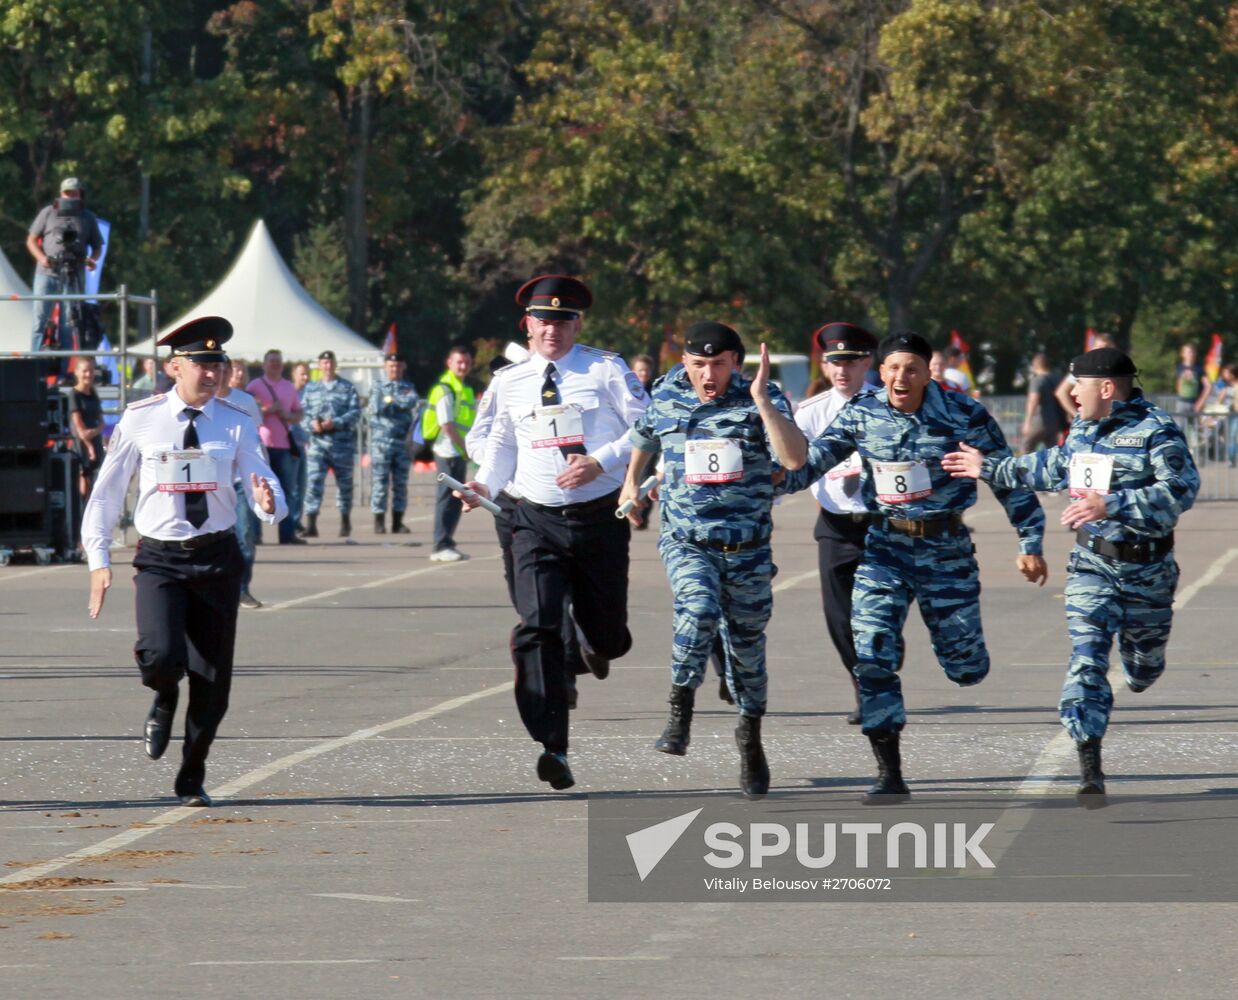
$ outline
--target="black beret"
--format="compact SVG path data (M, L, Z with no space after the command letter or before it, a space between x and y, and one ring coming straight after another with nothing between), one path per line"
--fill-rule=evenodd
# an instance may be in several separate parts
M1130 357L1119 349L1108 347L1089 351L1073 359L1070 366L1070 373L1077 378L1084 377L1098 377L1107 378L1136 376L1138 372Z
M710 321L703 321L695 324L685 332L685 353L698 356L714 357L725 351L733 351L737 353L739 362L742 363L745 351L742 341L735 330L721 323Z
M841 360L871 356L877 347L877 339L867 330L854 324L843 322L833 322L820 327L814 334L814 341L827 358Z
M384 356L384 362L391 361L403 362L404 360L403 356L397 353L389 353Z
M323 350L318 356L318 360L327 360L336 361L336 357L334 352L330 350Z
M913 332L905 332L886 336L880 343L878 349L878 359L883 362L888 355L895 353L909 353L919 356L927 362L931 361L932 349L927 340Z
M592 293L583 282L573 277L557 275L546 275L532 278L518 290L515 297L517 303L525 308L526 313L543 320L572 319L580 317L592 304Z
M220 317L209 316L192 320L167 334L158 341L158 345L170 347L172 357L188 357L200 362L222 362L227 358L221 346L231 338L233 329L229 321Z

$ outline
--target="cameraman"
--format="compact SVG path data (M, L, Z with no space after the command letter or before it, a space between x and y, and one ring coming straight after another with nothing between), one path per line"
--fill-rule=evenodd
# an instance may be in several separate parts
M84 267L93 270L103 245L96 216L84 206L84 189L76 177L68 177L60 183L60 197L41 210L31 225L26 243L27 249L37 263L33 286L33 295L82 294L84 289ZM31 351L75 349L67 338L69 304L62 304L56 337L45 346L44 337L55 299L34 301Z

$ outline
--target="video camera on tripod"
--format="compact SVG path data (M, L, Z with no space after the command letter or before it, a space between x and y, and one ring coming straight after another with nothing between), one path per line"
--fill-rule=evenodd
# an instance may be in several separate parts
M85 265L87 258L87 248L82 236L84 204L82 199L61 197L55 201L48 231L48 248L57 251L48 255L48 270L55 276L62 291L71 294L81 294L85 287ZM104 332L97 305L78 300L59 303L64 312L64 326L70 333L70 343L85 350L97 348ZM44 334L44 346L55 348L59 341L55 320L49 322Z

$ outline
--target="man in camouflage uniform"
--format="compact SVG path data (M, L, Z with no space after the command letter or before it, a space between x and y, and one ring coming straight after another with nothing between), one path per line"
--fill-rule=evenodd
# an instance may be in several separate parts
M1071 364L1078 415L1064 444L1016 459L983 454L966 446L942 460L953 475L980 478L1003 488L1021 487L1043 491L1070 490L1072 501L1060 521L1076 532L1076 544L1070 556L1065 596L1072 653L1060 702L1060 719L1079 750L1082 778L1078 792L1083 805L1104 804L1104 776L1101 766L1101 741L1107 728L1114 697L1107 679L1109 652L1116 634L1127 685L1135 694L1144 691L1163 673L1179 567L1172 555L1175 522L1193 504L1201 482L1185 439L1170 415L1150 403L1132 383L1137 370L1129 357L1115 348L1100 348L1076 357Z
M949 678L961 686L975 685L986 677L990 664L981 629L978 568L962 512L976 502L975 484L951 477L942 467L941 458L961 441L1002 458L1011 455L998 424L977 401L962 393L942 391L929 377L930 346L922 337L909 332L886 337L878 347L884 390L853 398L823 433L808 443L794 424L781 425L779 413L763 405L762 412L779 460L800 474L791 488L803 488L857 451L865 468L861 490L868 509L874 513L853 590L853 624L863 732L870 738L878 764L878 779L862 801L875 805L906 801L910 795L902 777L899 736L906 719L899 674L904 651L902 629L913 597L930 632L935 655ZM1041 554L1045 516L1033 492L994 485L993 490L1020 538L1019 569L1029 581L1044 583L1048 572Z
M373 385L366 409L369 426L372 481L371 506L376 534L386 534L385 519L389 477L392 483L392 533L409 534L409 528L402 523L407 506L408 482L410 463L408 444L413 420L420 406L420 400L414 386L402 378L402 360L398 354L388 354L384 360L384 379Z
M770 772L761 744L760 726L766 707L765 628L772 610L771 582L775 571L770 552L773 460L746 378L738 373L745 352L737 332L721 323L703 322L686 331L683 368L671 372L656 385L651 404L629 433L634 448L620 502L635 498L650 462L661 451L664 463L660 548L674 597L671 716L654 749L683 756L688 747L695 692L704 680L707 662L720 627L726 630L728 642L727 684L741 714L735 733L741 758L740 788L749 798L767 793ZM773 406L790 419L790 406L777 388L772 386Z
M308 479L304 510L307 518L305 537L318 537L317 520L328 468L334 472L337 488L337 504L341 517L340 537L347 538L351 532L350 516L356 443L356 427L361 411L358 394L350 381L336 377L336 358L332 351L326 350L318 357L322 380L307 385L303 401L304 421L311 435L309 449L307 475Z

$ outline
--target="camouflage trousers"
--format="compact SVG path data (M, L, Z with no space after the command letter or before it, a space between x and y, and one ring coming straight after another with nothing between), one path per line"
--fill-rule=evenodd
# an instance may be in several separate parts
M740 713L754 717L763 714L766 706L765 629L772 611L771 583L776 571L768 544L732 554L662 535L658 544L673 594L672 683L695 689L702 684L717 634L724 631L726 648L726 681Z
M957 534L926 538L914 538L873 526L867 535L863 557L856 573L852 599L852 623L857 662L854 671L858 683L863 733L901 730L907 721L899 674L904 654L903 628L913 598L931 637L934 653L949 679L963 687L980 682L988 673L990 664L981 626L979 573L969 533L963 528Z
M320 511L327 472L331 470L335 476L338 493L337 506L340 511L349 511L352 505L355 453L355 447L350 432L343 432L348 444L334 441L317 436L311 440L307 457L307 485L304 506L306 514L316 514Z
M1173 611L1173 600L1180 570L1172 556L1151 564L1112 561L1077 547L1071 553L1065 590L1066 613L1072 652L1059 706L1062 724L1075 741L1104 737L1114 700L1107 676L1112 641L1117 634L1122 666L1126 677L1142 685L1150 685L1163 673Z
M374 443L371 448L371 470L372 474L371 513L384 514L387 508L388 490L388 479L391 483L391 508L394 513L403 513L407 508L409 469L411 464L403 439L392 443Z

